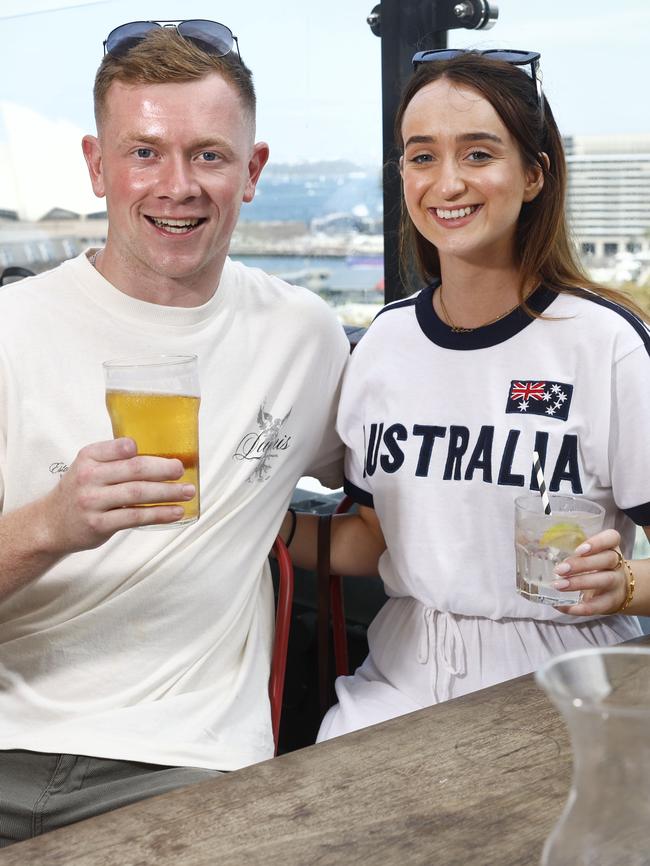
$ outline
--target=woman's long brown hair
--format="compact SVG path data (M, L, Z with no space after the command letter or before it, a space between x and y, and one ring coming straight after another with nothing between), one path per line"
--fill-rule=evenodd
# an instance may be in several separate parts
M573 293L586 289L626 307L645 320L648 315L623 292L601 286L590 279L580 264L568 228L565 213L567 170L561 137L548 102L543 96L543 118L539 107L534 83L526 73L508 63L487 58L477 53L468 52L447 60L422 63L407 84L396 115L395 140L402 147L402 122L406 109L417 92L430 83L443 78L476 91L491 104L518 145L525 168L541 167L545 183L535 199L522 205L516 236L516 257L520 272L520 301L531 316L539 315L525 305L525 288L542 283L557 292ZM407 286L411 281L410 269L415 265L420 277L428 282L440 277L440 263L436 247L419 233L411 220L402 197L400 236L400 257L402 278ZM542 152L548 155L549 164L541 157Z

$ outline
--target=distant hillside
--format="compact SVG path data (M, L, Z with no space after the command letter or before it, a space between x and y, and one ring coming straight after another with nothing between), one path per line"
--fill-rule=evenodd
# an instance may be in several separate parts
M275 162L271 160L264 169L264 174L291 175L297 177L319 175L339 176L355 172L376 172L379 177L381 170L381 166L364 166L345 160L334 160L314 161L295 163L285 163Z

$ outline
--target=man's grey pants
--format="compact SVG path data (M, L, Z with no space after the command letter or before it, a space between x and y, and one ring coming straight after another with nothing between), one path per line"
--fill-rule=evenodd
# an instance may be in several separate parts
M220 775L219 771L205 769L170 767L65 754L50 754L16 750L0 751L0 848L63 826L143 799Z

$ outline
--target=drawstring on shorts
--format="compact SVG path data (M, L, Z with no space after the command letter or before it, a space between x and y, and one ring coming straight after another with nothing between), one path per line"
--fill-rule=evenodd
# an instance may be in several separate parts
M417 659L420 664L427 664L431 661L432 673L432 690L435 701L448 700L451 696L452 678L466 674L466 659L465 648L460 630L455 616L452 612L441 611L431 607L427 607L423 609L424 627L418 646Z

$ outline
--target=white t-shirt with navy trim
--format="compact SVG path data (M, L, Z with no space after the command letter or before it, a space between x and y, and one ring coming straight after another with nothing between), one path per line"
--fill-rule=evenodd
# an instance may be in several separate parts
M433 311L433 286L383 309L356 348L345 376L337 427L347 447L345 490L358 502L375 507L388 545L379 567L390 600L370 630L371 657L361 678L377 678L408 692L417 676L398 669L397 657L405 653L422 656L422 645L438 646L425 665L443 664L446 683L441 692L438 669L412 695L417 706L527 672L544 660L544 647L569 648L576 635L596 628L593 621L563 615L550 606L532 603L515 593L514 498L538 488L532 468L533 450L540 454L549 491L584 495L605 507L605 524L621 531L623 553L630 556L636 524L650 525L650 462L647 455L650 424L650 334L647 327L627 311L588 292L579 297L539 288L528 301L544 318L533 319L518 309L494 324L466 333L453 332ZM615 642L639 633L637 620L611 617L600 621L598 642ZM506 638L493 624L509 629L514 622L518 635L505 659ZM491 659L487 645L502 646Z

